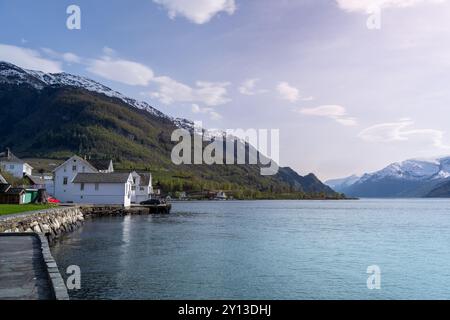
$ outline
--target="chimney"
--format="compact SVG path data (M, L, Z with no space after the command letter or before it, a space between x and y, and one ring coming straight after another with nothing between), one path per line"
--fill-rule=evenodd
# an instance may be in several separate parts
M9 158L11 157L11 152L9 148L6 148L6 157Z

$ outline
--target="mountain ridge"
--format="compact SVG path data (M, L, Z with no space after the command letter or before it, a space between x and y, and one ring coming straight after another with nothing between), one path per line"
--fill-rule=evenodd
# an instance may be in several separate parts
M158 178L167 184L169 189L174 190L190 188L214 188L246 190L253 195L263 193L268 197L272 191L279 194L294 192L299 196L307 194L320 194L324 196L337 196L333 190L312 176L302 177L290 168L281 168L277 175L263 178L259 173L259 165L227 165L199 166L189 165L175 166L170 159L170 153L174 144L170 138L172 131L178 128L192 129L193 123L189 120L169 117L148 104L125 96L99 83L89 79L64 73L56 74L48 74L38 71L26 70L9 63L0 62L0 148L10 147L19 155L29 157L58 159L70 156L74 153L91 155L97 158L112 157L124 169L134 168L149 169L158 173ZM244 145L247 150L252 146Z
M363 197L428 197L438 193L440 197L444 196L443 190L432 191L450 180L450 156L441 156L443 157L428 159L421 159L415 158L393 163L377 171L370 173L366 173L359 177L354 179L345 178L329 180L324 183L329 185L339 192L343 192L350 196ZM450 193L447 193L446 197L450 197Z

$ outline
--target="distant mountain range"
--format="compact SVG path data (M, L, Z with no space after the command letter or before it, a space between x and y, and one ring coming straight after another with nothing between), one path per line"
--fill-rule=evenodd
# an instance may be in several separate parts
M450 157L444 157L440 158L426 160L416 159L412 159L397 163L394 163L378 171L371 173L367 173L361 176L352 176L345 178L326 181L326 184L335 190L344 193L348 196L361 197L450 197Z
M150 170L154 173L155 181L160 181L169 191L215 189L238 190L245 197L267 197L278 194L294 194L295 198L301 194L313 197L322 196L337 196L333 190L319 181L315 175L300 176L290 168L280 168L279 173L273 176L260 176L260 165L189 165L175 166L171 161L170 155L174 144L171 140L171 133L178 128L193 129L193 123L189 120L169 117L147 103L130 98L90 79L65 73L49 74L38 71L26 70L6 62L0 62L0 150L9 147L20 157L39 158L64 159L74 154L85 155L100 159L113 159L119 169L133 169ZM247 152L253 147L238 140L236 148L245 148Z

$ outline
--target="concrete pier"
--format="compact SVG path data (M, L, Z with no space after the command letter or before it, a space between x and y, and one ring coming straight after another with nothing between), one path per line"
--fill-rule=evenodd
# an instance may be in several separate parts
M0 234L0 300L65 300L69 298L64 283L50 252L47 241L44 236L39 235L35 233L8 233L4 234Z
M161 204L163 205L133 206L129 208L124 208L120 206L90 206L82 205L61 206L51 209L4 216L0 216L0 299L27 300L51 299L64 300L69 298L65 285L54 260L50 252L49 245L65 234L73 231L80 227L85 220L98 217L152 214L170 214L171 204Z

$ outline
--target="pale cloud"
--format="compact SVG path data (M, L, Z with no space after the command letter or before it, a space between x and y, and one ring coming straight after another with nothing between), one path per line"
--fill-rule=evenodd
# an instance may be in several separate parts
M197 104L192 104L192 109L191 109L193 113L207 113L213 111L213 109L211 108L202 108Z
M347 111L343 106L337 105L324 105L319 107L309 108L302 108L297 111L304 115L323 117L331 119L337 122L342 125L347 126L353 126L357 125L356 119L347 115Z
M259 82L261 80L257 78L251 78L253 79L248 79L244 81L238 89L241 94L250 96L259 94L267 92L266 90L256 88L257 82Z
M69 52L64 53L60 53L52 49L48 48L42 48L41 50L48 56L54 59L62 60L68 63L81 63L82 59L77 55L73 53Z
M234 0L154 0L152 1L164 7L168 12L169 17L173 19L178 16L182 16L186 18L190 21L197 24L203 24L209 22L213 17L221 12L224 12L232 16L236 9L236 5Z
M105 46L102 51L103 51L104 54L108 56L113 56L117 54L117 52L113 49L107 46Z
M213 120L218 120L222 119L222 116L217 112L216 111L212 111L211 113L210 111L210 118Z
M140 85L141 86L147 86L154 77L153 71L145 65L132 61L120 59L112 58L108 56L105 56L99 59L94 59L90 61L87 70L92 73L106 79L115 81L134 86Z
M42 48L38 51L24 48L0 44L0 60L4 60L28 69L40 70L46 72L55 73L62 72L61 66L62 62L73 63L77 63L86 66L87 71L103 78L133 86L142 86L149 87L151 84L157 87L156 91L144 94L157 99L161 102L169 105L175 103L188 103L195 104L198 106L193 108L193 112L202 113L207 113L214 120L221 118L220 114L210 108L225 104L231 101L228 95L229 82L219 82L197 81L193 87L166 76L156 76L151 68L138 62L123 59L118 57L118 53L114 49L107 47L103 47L103 56L97 59L82 58L73 53L68 52L61 53L49 48ZM42 57L40 53L42 53L47 57L55 59L51 60ZM200 108L198 105L203 105L207 107Z
M277 87L277 90L281 98L288 101L293 103L298 101L300 98L300 93L298 89L292 86L287 82L280 82Z
M197 81L193 87L166 76L156 76L150 68L137 62L119 58L115 50L105 46L103 49L104 56L99 59L89 60L87 70L92 73L107 79L135 86L144 86L155 85L158 89L147 94L151 97L157 99L162 103L169 105L175 103L191 103L204 105L207 107L212 107L225 104L229 101L227 87L231 84L228 82L217 82ZM219 114L214 114L213 117L218 118Z
M434 147L444 149L450 149L450 146L445 144L443 141L445 132L440 130L430 129L418 129L414 128L414 122L410 119L401 119L397 122L385 123L378 124L365 129L357 135L362 139L371 142L397 142L415 140L422 140Z
M79 63L81 62L81 58L75 54L74 53L66 52L68 53L63 53L63 55L62 56L64 61L71 63Z
M62 72L61 62L45 58L41 56L40 52L31 49L20 47L10 45L0 44L0 60L12 63L26 69L40 70L44 72L51 73L58 73Z
M208 114L212 120L218 120L222 118L222 116L212 108L205 107L205 108L200 107L198 104L192 104L192 112L196 114Z
M443 3L448 0L335 0L340 8L347 11L353 12L357 11L362 12L367 12L371 8L375 7L380 8L400 8L411 7L422 4L430 4Z
M211 107L225 104L231 101L228 97L227 87L231 84L227 82L211 82L197 81L195 87L190 86L177 81L166 76L153 78L153 82L159 86L158 91L150 93L152 97L157 99L161 102L168 105L178 102L185 103L199 103Z

